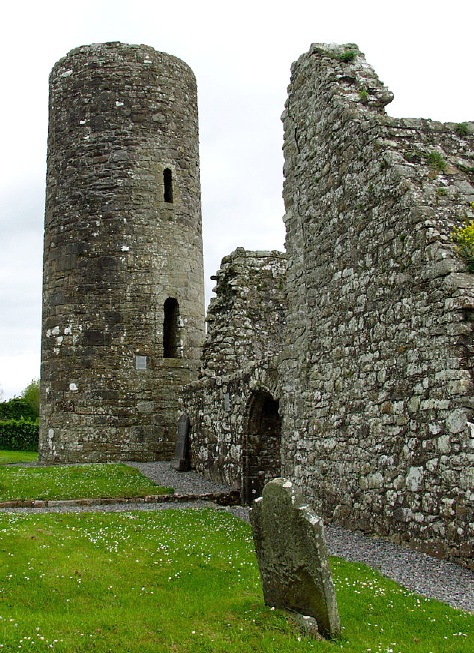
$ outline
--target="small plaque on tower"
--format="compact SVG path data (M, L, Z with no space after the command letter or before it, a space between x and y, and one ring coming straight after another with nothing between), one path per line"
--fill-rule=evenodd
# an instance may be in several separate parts
M146 370L147 368L147 357L145 356L140 355L136 355L135 360L136 370Z

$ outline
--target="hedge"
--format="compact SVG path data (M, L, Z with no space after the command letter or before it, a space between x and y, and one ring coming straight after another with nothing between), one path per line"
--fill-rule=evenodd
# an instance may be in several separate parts
M0 449L15 451L38 451L39 426L38 421L29 421L24 419L0 421Z

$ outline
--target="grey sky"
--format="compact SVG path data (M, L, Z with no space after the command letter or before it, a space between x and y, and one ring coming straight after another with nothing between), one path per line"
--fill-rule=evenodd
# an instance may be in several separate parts
M474 119L472 72L472 5L462 0L454 0L440 8L430 1L384 3L370 0L340 0L334 3L298 0L287 3L241 0L235 3L209 0L85 0L73 3L66 0L30 0L2 6L1 60L2 100L0 104L2 147L0 186L0 222L3 246L0 261L0 385L6 398L19 393L39 372L43 207L46 152L48 75L54 63L75 46L94 42L115 41L146 44L179 57L189 64L197 77L199 95L202 193L205 262L208 294L212 286L208 278L218 268L221 258L238 246L254 249L282 249L284 241L282 187L282 115L292 62L314 42L356 42L381 78L396 95L388 110L391 115L459 122Z

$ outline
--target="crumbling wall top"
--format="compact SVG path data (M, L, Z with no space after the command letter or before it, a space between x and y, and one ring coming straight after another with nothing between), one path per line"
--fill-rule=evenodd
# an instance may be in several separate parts
M210 302L207 319L208 331L203 353L203 374L207 376L228 374L255 361L280 352L286 303L284 277L286 269L286 255L278 251L252 251L238 248L222 259L220 270L212 277L216 282L215 289L216 295Z

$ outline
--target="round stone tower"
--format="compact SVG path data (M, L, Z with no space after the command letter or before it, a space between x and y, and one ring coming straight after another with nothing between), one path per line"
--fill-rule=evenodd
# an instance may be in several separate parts
M45 227L40 439L40 461L61 462L164 459L173 457L180 388L196 378L204 332L204 298L196 80L190 68L179 59L146 46L108 43L76 48L54 66L50 78L48 158Z

